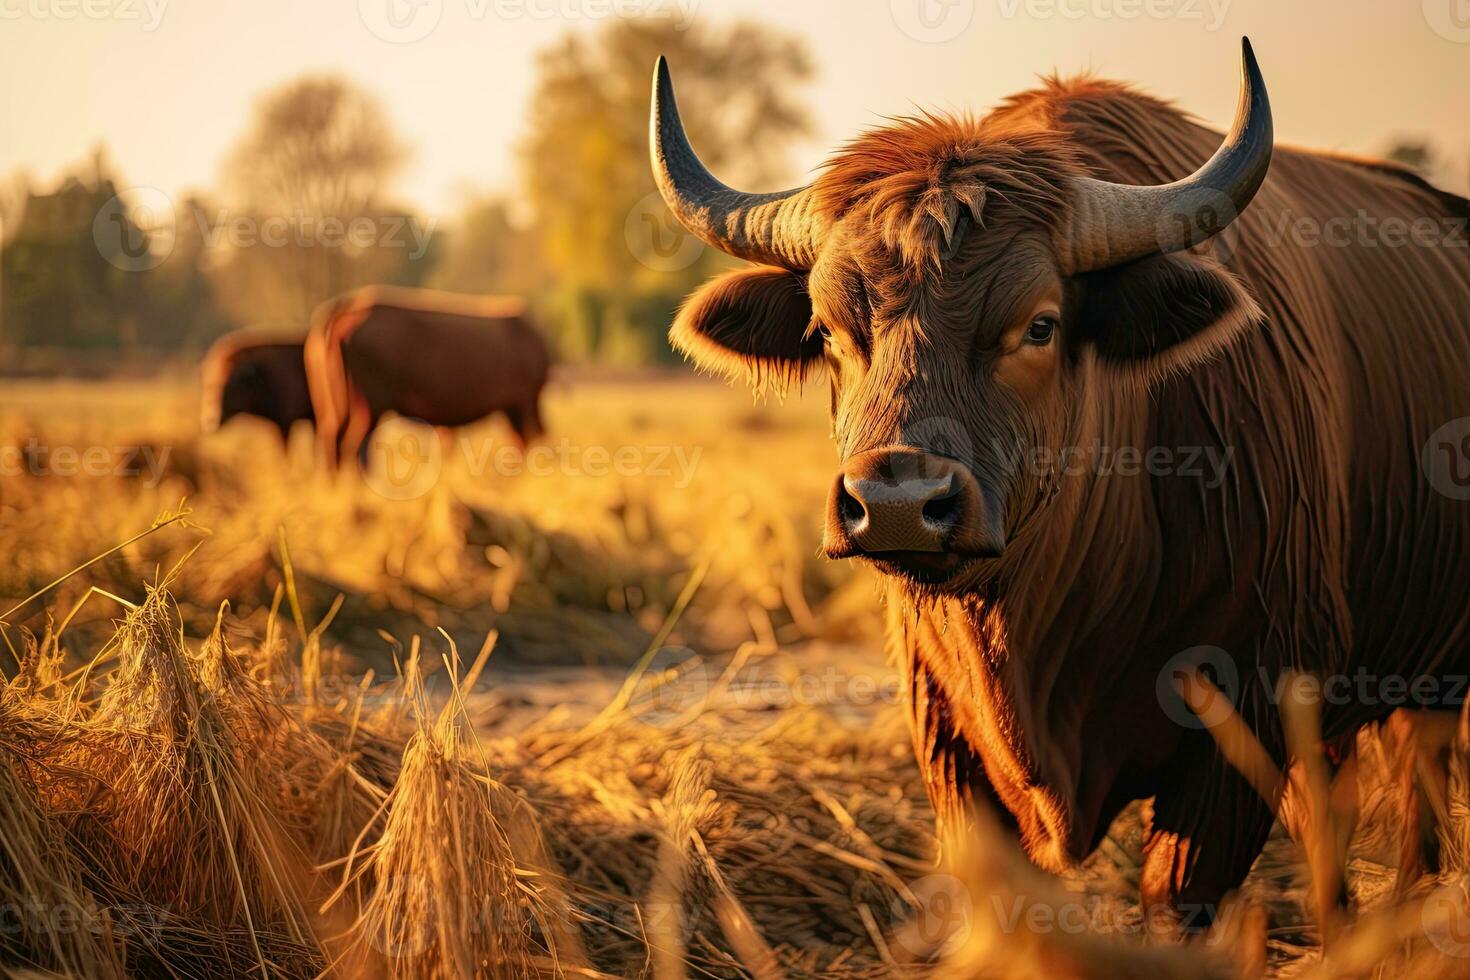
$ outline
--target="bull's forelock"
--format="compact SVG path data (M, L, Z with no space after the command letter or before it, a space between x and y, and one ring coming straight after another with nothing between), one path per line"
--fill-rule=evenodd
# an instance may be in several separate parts
M830 160L812 188L818 207L833 223L854 214L873 232L874 243L888 251L910 274L936 275L975 229L991 230L1013 218L1049 228L1060 222L1067 203L1067 183L1081 172L1063 135L1044 127L1027 131L987 126L970 117L925 115L862 135Z
M984 224L983 211L987 190L983 183L965 178L949 181L936 176L911 204L892 207L874 222L880 229L884 246L896 254L905 266L916 271L938 274L942 269L944 260L954 254L971 228Z

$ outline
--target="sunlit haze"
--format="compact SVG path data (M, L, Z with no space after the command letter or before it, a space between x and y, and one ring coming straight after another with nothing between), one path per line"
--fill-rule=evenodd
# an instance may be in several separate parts
M916 108L983 109L1049 71L1093 68L1169 98L1216 125L1228 120L1236 95L1239 35L1251 36L1271 88L1279 140L1364 153L1382 153L1396 140L1426 140L1441 153L1438 179L1455 189L1466 187L1470 108L1470 29L1453 18L1455 0L1349 3L1326 0L873 0L866 3L686 0L337 0L328 4L262 0L246 4L165 0L0 0L5 98L0 104L0 176L23 170L43 187L103 144L126 183L175 192L212 186L258 95L304 73L343 73L377 95L413 153L396 189L401 199L439 218L453 215L470 191L514 189L516 146L530 103L536 54L568 32L593 30L618 11L718 23L741 17L763 21L805 38L817 70L806 92L818 132L792 155L803 167L818 164L830 146L888 115Z

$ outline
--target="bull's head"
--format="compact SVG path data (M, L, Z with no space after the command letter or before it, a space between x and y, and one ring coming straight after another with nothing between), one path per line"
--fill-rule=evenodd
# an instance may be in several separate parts
M708 283L688 300L672 327L671 342L702 366L758 384L801 380L824 363L831 373L833 432L842 462L831 491L824 550L832 557L860 557L927 587L947 588L964 580L961 569L994 557L1039 514L1056 491L1054 475L1022 462L1078 436L1100 384L1140 387L1227 344L1257 310L1233 277L1211 258L1184 251L1217 233L1246 206L1264 178L1271 155L1272 127L1265 85L1246 41L1241 98L1234 126L1215 155L1190 177L1157 187L1116 184L1086 176L1078 148L1052 126L923 117L866 135L844 149L813 184L786 192L753 195L724 186L701 164L686 138L664 61L657 65L650 135L655 176L666 203L689 230L724 252L759 264Z

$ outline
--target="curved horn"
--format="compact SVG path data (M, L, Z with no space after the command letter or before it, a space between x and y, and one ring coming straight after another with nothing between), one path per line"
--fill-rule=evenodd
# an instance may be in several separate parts
M1149 255L1186 249L1222 231L1246 208L1265 177L1272 154L1273 127L1267 91L1248 38L1242 38L1242 88L1234 124L1216 153L1192 175L1172 183L1155 186L1120 185L1090 178L1076 179L1072 219L1061 245L1071 273L1102 269Z
M815 258L821 225L806 187L781 192L756 194L738 191L723 184L700 161L689 142L681 121L666 60L660 55L655 68L650 126L650 151L656 183L668 207L687 229L718 250L750 261L779 266L798 271L809 269Z

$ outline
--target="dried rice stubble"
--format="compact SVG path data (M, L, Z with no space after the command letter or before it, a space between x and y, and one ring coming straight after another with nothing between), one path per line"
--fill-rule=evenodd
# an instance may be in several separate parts
M628 711L589 740L579 731L529 734L513 783L526 789L551 837L553 848L576 882L575 897L597 963L622 975L646 973L653 945L684 946L683 960L691 975L743 976L778 969L788 976L878 977L895 974L880 952L881 933L907 914L903 877L932 871L932 816L897 717L893 731L883 729L880 749L871 748L872 727L848 732L815 706L786 710L781 723L757 736L731 740L712 711L677 726L662 726ZM698 836L670 843L669 819L686 809L687 788L697 784L715 793L699 810ZM534 760L567 741L579 747L548 767ZM707 777L689 784L691 767ZM669 972L681 957L677 952L666 960Z
M18 715L19 694L9 687L0 694L0 914L0 968L36 970L36 975L58 974L108 979L124 977L124 963L111 916L86 887L76 853L68 847L59 827L45 814L34 797L35 787L28 775L31 765L20 756L35 746L35 725Z
M405 689L414 704L417 728L406 743L396 782L386 802L382 832L358 865L349 857L339 897L361 876L370 874L372 885L354 930L356 938L349 959L365 975L433 980L466 977L596 976L566 915L568 906L533 813L522 800L491 775L457 690L435 718L428 704L416 658L406 666Z
M285 826L280 797L269 791L279 778L279 758L266 749L279 711L245 676L217 629L197 655L187 651L176 607L162 585L127 615L116 634L117 660L92 715L81 723L105 748L91 761L110 790L109 806L99 821L77 824L81 843L119 894L139 896L157 910L157 921L218 938L215 951L158 938L176 929L160 927L147 951L166 965L182 949L187 963L200 954L231 970L290 976L314 976L324 957L304 900L311 886L312 861Z

